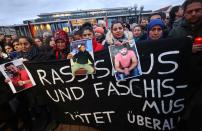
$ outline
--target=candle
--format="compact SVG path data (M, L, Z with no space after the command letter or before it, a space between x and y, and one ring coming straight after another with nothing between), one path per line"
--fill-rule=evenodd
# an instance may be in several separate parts
M195 45L200 44L202 44L202 37L196 37L194 41L194 43Z

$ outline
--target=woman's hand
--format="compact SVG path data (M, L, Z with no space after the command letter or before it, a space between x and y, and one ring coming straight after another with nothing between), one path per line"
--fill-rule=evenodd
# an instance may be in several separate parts
M70 52L67 56L67 59L72 59L73 57L73 56Z
M197 45L193 45L192 48L192 53L196 53L202 51L202 44L195 44Z

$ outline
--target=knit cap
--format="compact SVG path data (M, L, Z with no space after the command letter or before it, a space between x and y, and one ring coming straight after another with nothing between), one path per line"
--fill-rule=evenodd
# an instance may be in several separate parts
M96 27L94 31L95 33L99 33L104 34L104 29L101 27Z

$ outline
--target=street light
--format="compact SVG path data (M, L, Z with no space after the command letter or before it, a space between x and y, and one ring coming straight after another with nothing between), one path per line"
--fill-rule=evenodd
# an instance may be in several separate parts
M140 6L139 16L138 21L139 19L139 24L141 20L142 11L143 13L144 6L142 6L144 5Z
M138 5L136 4L134 4L134 8L133 6L135 12L135 16L137 13L137 9Z
M128 18L126 15L126 23L129 23L130 25L131 18L133 11L133 7L128 7L128 11L129 15ZM126 13L127 13L127 12L126 11Z
M138 5L137 4L134 4L134 6L128 8L128 13L129 13L129 19L126 19L130 23L132 22L133 23L133 22L138 22L138 20L137 20L137 8L138 8ZM133 20L135 18L135 21ZM135 15L134 14L135 14ZM134 15L134 16L133 16ZM135 17L134 17L135 16Z
M135 3L133 8L135 13L135 22L137 23L138 22L137 19L137 11L138 5L136 4Z

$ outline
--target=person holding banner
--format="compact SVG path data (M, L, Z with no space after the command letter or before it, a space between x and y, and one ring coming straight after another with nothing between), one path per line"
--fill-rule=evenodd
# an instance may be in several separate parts
M60 60L61 59L66 59L67 54L68 54L70 49L69 48L69 40L68 36L66 32L62 30L59 30L55 32L54 36L55 42L55 46L54 44L53 49L52 51L54 59Z
M93 49L94 52L102 51L104 48L104 46L102 44L98 43L95 36L94 37L94 33L92 25L90 23L88 24L89 23L84 23L84 24L81 28L81 33L82 39L92 39Z
M0 73L0 81L1 85L0 92L0 121L1 125L0 129L3 130L9 130L9 129L13 131L20 131L19 126L18 128L19 120L18 122L20 114L14 111L18 110L17 109L18 103L15 103L17 98L17 96L12 95L11 89L10 91L9 89L8 91L9 85L3 81L5 81L5 78L1 71ZM0 57L0 64L1 64L5 63L9 61L8 59L4 59ZM4 127L3 125L2 127L2 123L5 123Z
M91 24L92 23L85 22L87 23L84 23L81 27L78 32L80 35L82 40L83 39L92 39L93 49L94 52L98 52L104 50L104 46L96 40L96 38L94 34L93 28ZM74 54L74 52L72 52L67 55L67 59L69 59L73 58Z
M120 21L113 21L111 27L111 31L108 32L106 36L106 42L105 47L108 47L110 45L121 45L125 43L129 43L130 46L133 47L131 46L135 43L133 39L133 35L132 32L128 31L124 31L124 26L122 22Z
M19 54L19 58L23 58L27 60L32 60L36 59L36 58L39 54L39 49L33 44L33 40L30 38L25 36L21 36L20 38L19 36L19 44L21 45L22 49L20 53Z
M160 19L154 19L150 21L147 27L147 35L148 35L147 39L150 40L157 40L163 37L163 30L165 26L162 20Z

